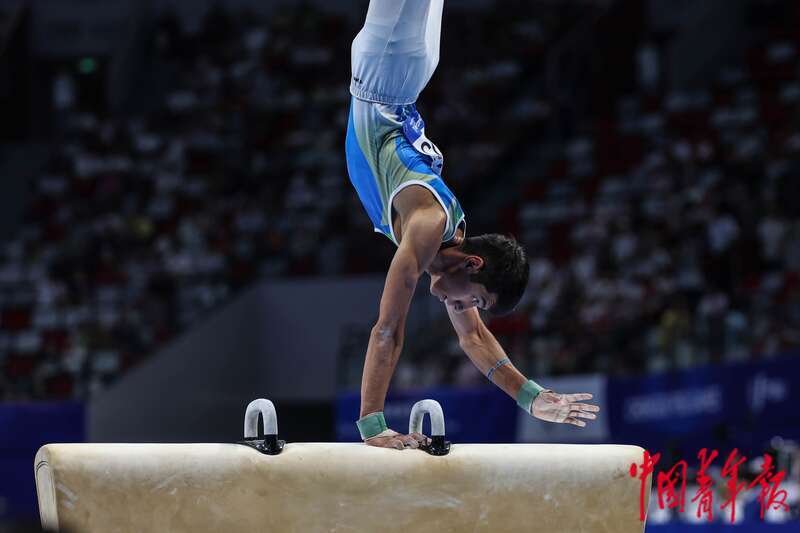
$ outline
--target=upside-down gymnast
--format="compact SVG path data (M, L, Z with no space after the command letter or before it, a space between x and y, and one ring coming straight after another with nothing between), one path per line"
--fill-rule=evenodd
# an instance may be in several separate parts
M459 203L442 179L443 154L425 135L424 124L414 104L438 65L443 0L370 0L365 24L352 43L351 105L346 140L346 155L349 177L376 231L387 236L397 247L386 278L377 321L370 334L362 378L360 419L356 422L362 439L369 445L401 449L416 448L430 440L420 433L405 435L388 428L382 412L388 387L403 345L405 321L415 288L423 272L430 275L430 293L442 300L459 339L459 345L477 368L533 416L546 421L586 426L584 419L596 419L597 406L581 402L592 398L591 394L558 394L526 379L510 362L501 346L480 318L479 308L498 314L510 312L523 297L530 269L523 248L512 238L494 234L466 237L465 216Z

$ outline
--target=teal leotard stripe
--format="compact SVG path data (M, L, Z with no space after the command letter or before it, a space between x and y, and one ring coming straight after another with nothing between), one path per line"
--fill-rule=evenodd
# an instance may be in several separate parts
M402 131L402 122L397 119L403 111L403 106L389 106L362 101L352 97L346 140L346 153L348 172L352 183L376 231L385 235L397 245L391 222L391 203L398 192L407 186L418 185L430 190L447 214L448 220L442 236L442 242L447 242L453 238L459 225L464 225L464 213L457 199L438 174L432 168L428 156L420 153L409 143Z

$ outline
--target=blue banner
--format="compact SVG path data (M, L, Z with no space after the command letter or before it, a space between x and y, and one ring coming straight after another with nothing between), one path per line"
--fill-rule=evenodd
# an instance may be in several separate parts
M758 453L762 451L771 438L777 435L792 438L800 438L800 411L796 407L800 401L800 357L794 356L757 362L731 365L717 365L677 372L631 378L611 378L608 385L608 405L612 438L618 442L631 442L657 452L667 446L677 445L697 451L701 448L738 449Z
M0 404L0 486L0 523L4 522L35 519L38 515L33 468L36 451L45 443L70 442L83 442L85 438L85 410L83 404L70 402L62 403L41 403Z
M447 439L455 443L506 443L515 441L517 404L498 388L487 386L473 389L447 388L437 388L388 394L384 408L384 416L389 427L402 433L408 432L409 418L413 404L422 399L434 399L441 404L445 415ZM361 440L355 422L359 418L360 396L358 392L338 394L336 405L336 440L348 442ZM425 434L430 435L430 422L427 416L422 427Z
M625 378L579 377L597 382L583 383L573 376L563 392L583 392L582 386L593 393L602 410L603 420L594 421L594 429L602 432L597 435L585 430L563 431L554 439L547 436L548 424L534 420L520 426L514 419L519 411L514 402L496 387L487 386L474 389L438 388L390 393L385 404L385 414L388 425L398 431L406 431L411 407L419 399L434 398L442 404L446 419L448 436L454 442L620 442L636 444L655 452L677 447L685 454L694 456L700 448L727 450L738 448L744 453L760 455L774 435L800 440L800 411L794 407L800 404L800 356L786 357L732 365L715 365L676 372ZM337 439L341 441L360 441L355 422L359 414L360 396L358 392L339 394L336 407Z

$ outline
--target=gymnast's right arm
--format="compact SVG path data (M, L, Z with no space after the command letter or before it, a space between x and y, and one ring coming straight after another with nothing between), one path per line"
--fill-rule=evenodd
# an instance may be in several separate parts
M420 209L415 211L403 225L403 237L389 268L380 304L379 318L370 335L362 378L360 419L357 423L362 439L370 445L402 449L406 446L415 448L426 439L420 433L408 436L399 434L387 428L382 412L390 381L403 346L405 321L418 279L429 265L438 251L446 218L442 210L437 205L435 209Z

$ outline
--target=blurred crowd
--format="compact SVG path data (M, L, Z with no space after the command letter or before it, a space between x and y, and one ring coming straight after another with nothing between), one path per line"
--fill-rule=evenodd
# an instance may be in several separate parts
M349 105L349 44L363 21L301 5L280 8L266 19L251 12L212 8L198 28L190 28L172 12L163 12L153 29L141 99L156 96L151 112L117 115L87 109L77 101L74 79L63 73L56 78L53 89L57 140L42 175L35 181L27 217L20 235L0 247L0 399L43 397L83 397L106 384L253 281L265 277L383 272L393 253L391 244L377 240L347 178L342 146ZM533 15L522 1L500 1L506 13L525 15L511 22L450 9L442 46L449 59L427 91L424 109L431 109L441 141L449 144L448 169L460 178L456 186L466 196L507 145L507 136L519 136L548 110L531 91L520 91L516 82L534 74L546 46L583 14L577 7L550 6ZM475 112L471 102L493 103Z
M472 219L488 218L486 179L492 179L491 195L515 201L504 208L502 229L518 235L532 258L531 286L518 312L489 322L517 365L532 375L601 371L624 372L652 371L777 354L800 345L800 238L794 173L800 142L797 118L800 85L797 35L775 33L752 49L743 65L714 72L707 86L692 92L648 91L619 98L606 118L576 121L573 135L548 161L528 160L536 150L520 149L547 141L545 124L553 118L553 108L540 84L547 48L600 8L577 2L544 2L533 11L525 1L497 0L498 8L479 16L447 8L440 67L418 105L433 139L446 153L445 176ZM174 14L164 13L151 33L147 96L155 94L151 112L119 116L79 108L62 87L58 94L58 140L34 188L23 232L0 247L0 398L84 397L112 380L252 282L267 277L385 272L394 248L375 235L347 179L342 144L348 114L349 45L363 20L299 6L281 8L268 18L213 8L198 28L188 29ZM438 324L417 337L428 339L401 360L397 384L478 383L483 379L461 354L450 328ZM497 179L497 170L511 167L539 169L521 184Z
M621 96L590 120L582 119L574 126L575 135L560 144L547 161L521 160L520 165L542 169L542 174L521 185L508 228L521 238L531 257L532 274L529 289L517 313L490 321L514 363L529 375L541 376L597 372L624 374L676 370L697 365L771 357L800 349L800 158L800 33L795 22L800 14L789 2L766 2L759 5L753 34L758 36L739 62L710 71L696 89L681 91L642 85L637 93ZM451 336L434 335L421 348L415 362L402 364L396 380L406 386L447 382L468 385L488 383L465 358ZM446 323L431 330L446 332Z

